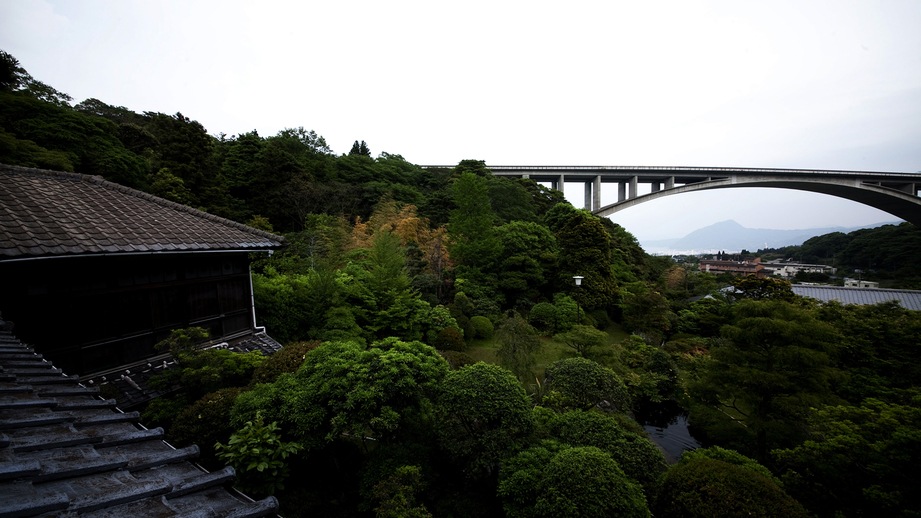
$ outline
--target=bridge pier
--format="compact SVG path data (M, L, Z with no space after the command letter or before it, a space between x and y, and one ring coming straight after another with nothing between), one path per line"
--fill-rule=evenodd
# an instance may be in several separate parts
M597 210L601 208L601 183L602 177L599 175L594 178L593 193L593 206L592 211Z
M597 210L601 208L601 175L597 175L591 182L585 182L585 210Z
M665 189L670 189L675 187L675 178L676 177L672 176L666 179L665 185Z
M563 193L563 181L565 178L567 176L562 174L555 179L550 180L550 188L555 189Z
M651 192L656 192L660 191L661 184L657 181L651 183Z
M630 187L629 198L632 199L638 197L638 176L633 176L630 180Z
M622 202L626 199L627 189L627 183L625 182L619 182L618 185L618 202Z

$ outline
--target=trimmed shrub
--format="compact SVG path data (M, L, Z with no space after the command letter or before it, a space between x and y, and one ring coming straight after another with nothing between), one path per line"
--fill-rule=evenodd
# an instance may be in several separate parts
M596 447L608 453L624 471L628 477L641 484L646 494L651 496L656 494L662 474L666 472L668 466L662 452L645 436L624 429L612 415L606 415L593 411L570 411L559 415L548 426L550 433L560 441L573 446L591 446Z
M666 475L654 508L655 516L661 518L759 517L805 518L809 515L800 504L769 479L751 470L721 461L705 458L701 458L673 466Z
M441 351L456 351L461 352L465 349L466 345L463 337L457 329L452 327L448 327L440 331L436 339L435 348Z
M197 444L200 450L199 462L208 469L221 468L225 464L218 459L214 446L218 442L226 442L235 431L230 422L230 414L237 396L244 391L240 388L227 388L206 395L179 413L176 417L166 436L167 440L176 447L184 447Z
M551 393L544 401L550 404L567 408L590 409L597 405L607 404L620 411L628 411L631 405L630 396L624 383L613 371L593 361L583 358L568 358L555 363L546 369L546 377Z
M547 334L553 334L556 330L558 317L557 312L557 308L552 303L546 302L541 302L532 307L529 314L529 323L536 328Z
M602 309L597 309L588 313L588 317L595 321L594 322L595 327L600 330L604 330L608 328L613 322L610 318L606 311Z
M780 487L783 487L782 482L771 473L770 470L755 460L730 449L725 449L717 446L693 450L684 451L678 463L685 464L696 459L704 458L722 461L748 469L757 473L771 480Z
M291 373L296 372L303 363L307 353L320 345L320 341L303 341L290 343L277 352L266 358L264 362L256 368L252 378L251 385L258 383L273 383L282 373Z
M452 370L457 370L467 365L472 365L477 362L473 357L466 353L455 351L449 351L440 351L441 356L445 358Z
M470 319L467 328L466 335L468 340L481 339L488 339L492 337L494 332L494 327L491 321L487 318L483 316L475 316Z
M437 429L440 446L460 465L464 466L467 477L476 478L490 474L499 466L500 462L520 449L534 431L534 420L531 403L517 379L512 373L496 365L480 362L448 373L441 384L442 389L437 400L438 425Z
M551 441L546 441L541 445L525 450L505 463L497 493L503 498L506 516L514 518L561 517L600 518L613 516L636 518L645 518L650 516L642 489L628 478L614 460L606 452L594 447L571 447Z

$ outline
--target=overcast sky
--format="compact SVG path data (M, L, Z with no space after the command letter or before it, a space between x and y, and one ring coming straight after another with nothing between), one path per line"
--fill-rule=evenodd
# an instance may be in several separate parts
M284 128L302 126L323 135L336 153L346 153L354 140L366 140L374 155L386 150L419 165L452 165L463 159L481 159L492 165L607 165L761 167L915 172L921 169L921 1L850 1L561 2L521 1L301 1L3 0L0 4L0 48L14 55L32 75L81 101L90 97L137 111L178 112L202 123L210 133L233 135L253 130L266 137ZM715 222L732 219L747 227L784 229L859 225L898 220L887 213L828 196L775 189L734 189L667 197L612 216L642 240L680 236ZM581 206L582 185L567 184L567 197ZM603 190L604 203L614 200L616 183Z

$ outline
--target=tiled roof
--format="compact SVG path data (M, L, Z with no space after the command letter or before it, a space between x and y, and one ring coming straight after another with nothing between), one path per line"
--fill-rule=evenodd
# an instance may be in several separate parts
M164 442L162 429L147 429L137 423L138 412L125 413L116 408L114 401L98 398L96 390L83 387L24 346L7 331L0 331L0 516L122 517L258 517L272 515L277 511L277 501L273 496L257 502L226 488L235 478L232 467L209 474L189 461L199 454L197 445L177 450Z
M265 250L281 247L283 237L262 231L93 176L20 167L0 164L0 260L85 254L223 250Z
M794 284L791 288L796 295L813 298L825 302L834 300L844 304L851 304L868 305L897 300L903 308L911 310L921 311L921 291L871 288L862 288L827 286L798 285Z

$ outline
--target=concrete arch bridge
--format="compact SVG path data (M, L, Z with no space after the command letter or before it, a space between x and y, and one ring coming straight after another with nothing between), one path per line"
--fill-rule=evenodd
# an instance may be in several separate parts
M687 167L569 166L488 166L494 175L527 178L540 182L549 182L553 188L562 190L564 182L585 184L585 208L600 216L608 216L626 208L666 196L696 191L740 187L759 187L793 189L836 196L874 207L917 225L921 225L921 198L917 195L921 184L921 173L878 172L822 170L743 168ZM601 207L601 183L616 183L618 187L617 202ZM637 188L641 184L650 184L650 193L640 195Z

